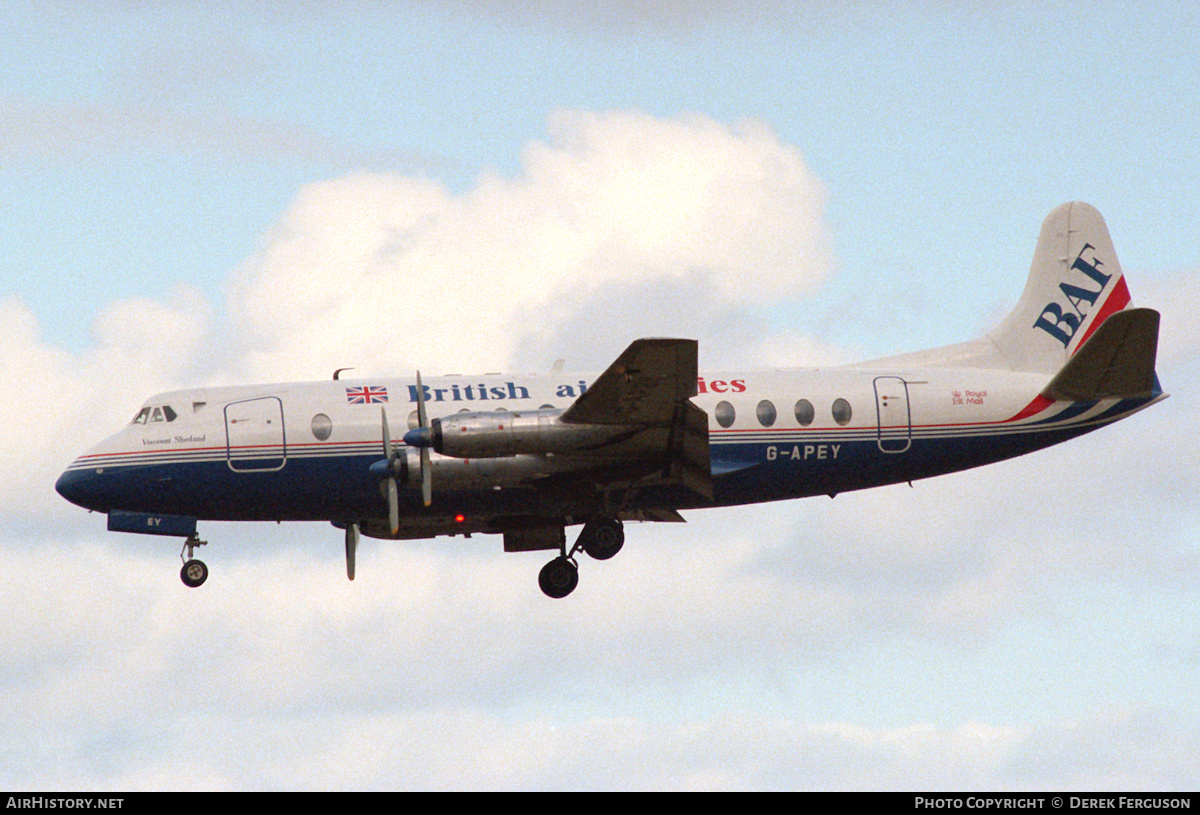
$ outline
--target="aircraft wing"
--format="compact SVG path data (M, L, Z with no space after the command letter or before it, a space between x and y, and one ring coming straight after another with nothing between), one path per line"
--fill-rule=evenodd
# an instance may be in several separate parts
M671 423L678 407L697 394L698 344L696 340L674 339L640 339L633 342L561 416L561 422L572 424L664 425Z
M634 434L628 441L624 456L631 454L648 466L659 469L666 482L679 484L709 500L712 496L712 477L709 450L707 414L688 400L697 393L698 344L695 340L673 339L640 339L633 342L559 418L567 424L619 425L631 428Z

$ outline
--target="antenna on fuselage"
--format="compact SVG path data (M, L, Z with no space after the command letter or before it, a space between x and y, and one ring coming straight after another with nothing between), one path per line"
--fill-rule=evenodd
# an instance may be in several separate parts
M333 380L339 380L341 372L348 370L353 370L353 367L343 367L335 370L333 374Z

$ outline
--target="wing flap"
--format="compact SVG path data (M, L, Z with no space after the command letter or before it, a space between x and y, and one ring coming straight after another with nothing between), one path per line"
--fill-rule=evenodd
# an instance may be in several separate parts
M713 498L713 489L707 413L689 402L685 402L678 406L672 425L668 446L668 477L695 493L709 500Z
M685 523L686 519L675 509L650 508L638 508L627 510L622 510L617 513L619 519L623 521L652 522Z

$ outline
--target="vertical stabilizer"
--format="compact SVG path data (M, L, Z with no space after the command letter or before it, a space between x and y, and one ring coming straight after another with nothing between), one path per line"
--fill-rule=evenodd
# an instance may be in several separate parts
M1063 367L1076 351L1108 317L1130 305L1130 296L1104 220L1095 208L1079 201L1059 206L1051 212L1042 226L1025 290L1015 310L988 336L1013 370L1055 373Z

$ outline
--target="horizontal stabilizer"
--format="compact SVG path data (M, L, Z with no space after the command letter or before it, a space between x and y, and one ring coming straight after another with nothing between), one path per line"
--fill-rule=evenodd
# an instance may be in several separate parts
M1146 308L1136 308L1117 312L1109 316L1080 347L1042 392L1044 396L1057 400L1090 401L1114 397L1129 398L1151 396L1155 388L1155 364L1160 316L1157 311Z

